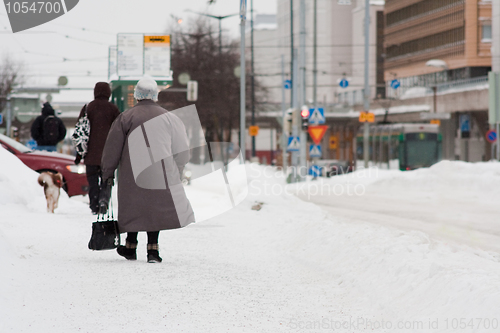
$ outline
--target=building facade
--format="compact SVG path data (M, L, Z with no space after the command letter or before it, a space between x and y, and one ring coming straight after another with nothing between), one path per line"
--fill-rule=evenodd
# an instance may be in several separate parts
M385 6L385 18L386 22L384 39L385 55L385 81L389 82L394 79L401 80L401 88L397 91L388 88L391 97L401 96L410 88L418 86L427 87L444 82L467 79L484 76L491 70L492 22L492 1L478 0L387 0ZM434 59L441 60L445 65L440 68L426 65L428 61Z

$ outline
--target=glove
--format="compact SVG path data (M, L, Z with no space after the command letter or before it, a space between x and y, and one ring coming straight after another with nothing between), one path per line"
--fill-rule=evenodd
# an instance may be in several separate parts
M82 156L78 154L77 154L75 159L74 161L75 165L78 165L80 162L82 158Z
M102 182L102 188L99 195L99 213L102 214L106 214L107 212L111 196L111 191L114 184L114 178L109 178Z

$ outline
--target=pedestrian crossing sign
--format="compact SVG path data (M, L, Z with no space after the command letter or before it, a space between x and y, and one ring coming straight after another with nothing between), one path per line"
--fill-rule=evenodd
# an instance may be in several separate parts
M309 119L309 123L314 125L323 124L325 123L324 109L322 108L311 108L309 113L310 113Z
M287 151L291 152L296 151L300 151L300 138L297 136L291 136L288 138L288 142Z
M321 147L320 145L310 145L309 154L310 157L320 157L322 156L322 152Z

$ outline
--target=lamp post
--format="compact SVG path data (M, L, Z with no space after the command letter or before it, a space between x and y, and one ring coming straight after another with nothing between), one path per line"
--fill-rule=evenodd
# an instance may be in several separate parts
M219 28L219 56L222 52L222 34L221 21L224 19L235 16L239 15L241 14L234 14L222 16L219 16L201 13L192 11L188 9L188 10L185 11L189 12L194 13L199 15L208 17L216 19L220 22L218 22Z
M433 59L426 62L426 66L431 67L439 68L443 71L445 71L449 69L447 64L445 61L437 59ZM433 113L437 113L437 79L435 79L434 86L432 87L433 91Z

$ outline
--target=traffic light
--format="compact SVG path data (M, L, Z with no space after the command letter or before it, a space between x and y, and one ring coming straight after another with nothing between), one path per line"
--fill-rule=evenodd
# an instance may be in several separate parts
M302 130L306 131L308 130L309 122L309 110L307 107L303 107L301 111L302 126Z
M292 131L293 110L294 109L288 109L285 116L284 123L284 132L288 134L286 135L290 135Z

